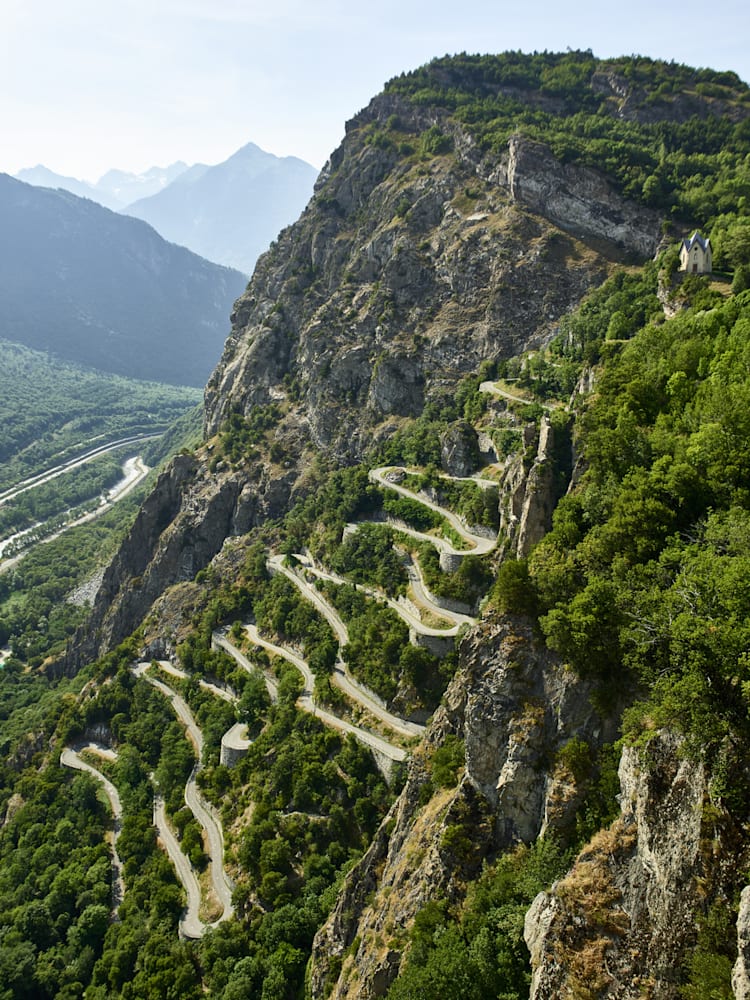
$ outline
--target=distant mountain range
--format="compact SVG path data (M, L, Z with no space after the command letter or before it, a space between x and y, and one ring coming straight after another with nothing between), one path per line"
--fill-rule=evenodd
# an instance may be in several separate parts
M58 174L41 165L21 170L15 177L20 180L35 186L54 188L61 188L81 197L89 198L112 210L121 210L137 200L149 197L161 191L181 174L188 169L188 165L179 161L165 168L153 167L144 173L136 174L114 169L107 172L94 184Z
M224 162L214 166L198 164L189 167L179 161L166 168L155 167L140 176L112 169L94 185L58 175L42 166L20 171L18 179L36 185L63 189L148 222L167 240L189 248L202 257L251 274L258 256L265 251L283 228L295 221L311 196L317 172L311 165L295 157L277 157L249 142Z
M202 386L221 355L233 302L246 286L244 275L203 259L186 249L168 243L143 221L121 215L66 191L38 188L0 173L0 337L108 372L176 384Z

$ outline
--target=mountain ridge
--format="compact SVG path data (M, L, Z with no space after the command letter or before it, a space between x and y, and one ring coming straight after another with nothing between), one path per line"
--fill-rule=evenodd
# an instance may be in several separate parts
M34 167L22 169L15 175L16 179L36 186L65 189L78 196L89 198L112 210L120 210L138 198L154 193L170 183L189 167L180 160L166 167L152 167L139 174L113 168L109 170L94 183L58 174L40 163Z
M124 217L88 200L66 192L34 187L0 174L0 207L4 232L10 237L3 245L0 291L3 337L107 371L160 381L177 380L177 384L201 385L221 349L232 302L245 285L243 276L167 243L146 223Z
M281 229L293 222L310 197L316 170L298 157L276 157L250 142L216 166L197 165L189 169L163 190L128 206L125 213L149 222L170 241L187 246L202 256L251 274L259 255L265 250Z

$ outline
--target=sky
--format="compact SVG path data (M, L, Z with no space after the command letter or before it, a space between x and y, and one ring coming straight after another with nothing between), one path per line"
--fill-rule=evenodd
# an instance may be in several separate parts
M733 70L750 83L750 4L745 0L655 0L573 0L368 0L5 0L0 0L0 172L13 173L40 163L61 174L95 182L109 167L137 172L178 161L216 164L250 141L275 155L296 155L320 168L343 137L345 122L363 108L391 77L447 53L591 49L596 57L637 54L721 70Z

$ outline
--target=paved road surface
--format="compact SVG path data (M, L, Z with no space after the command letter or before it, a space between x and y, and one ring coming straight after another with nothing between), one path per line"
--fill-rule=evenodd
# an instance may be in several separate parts
M470 554L481 555L491 552L497 545L497 538L489 538L475 534L468 529L456 514L388 478L389 474L398 470L393 467L383 467L370 470L369 478L382 487L396 492L415 501L443 516L464 541L471 546ZM428 535L410 530L408 534L436 542L440 540ZM445 543L446 550L459 555L469 554L464 550L457 550Z
M79 757L79 750L89 749L111 759L117 756L108 748L93 743L82 747L77 751L72 748L64 748L60 757L60 763L65 766L89 773L101 784L109 800L113 816L113 835L112 858L113 880L113 912L116 914L124 896L125 888L122 864L121 860L117 852L116 845L121 829L123 812L120 798L116 787L97 769Z
M225 701L234 704L238 701L237 695L225 688L201 678L198 681L199 686ZM168 660L159 660L155 662L164 672L183 680L189 679L191 675L179 668L175 666Z
M317 706L313 698L314 676L305 660L294 651L271 642L261 637L254 625L246 624L244 628L253 643L287 660L299 671L303 678L303 690L297 702L300 708L318 717L327 725L340 731L350 733L362 743L393 761L403 761L407 755L406 751L367 731L345 721ZM240 652L219 633L214 633L214 640L231 654L241 666L252 671L256 669Z
M139 455L127 460L123 467L124 477L109 493L97 508L67 523L59 530L37 541L33 541L25 548L14 556L2 562L0 566L0 574L6 572L21 561L31 548L38 544L44 544L55 540L67 530L97 518L107 511L115 503L122 499L140 484L150 470ZM40 522L0 543L0 560L2 560L2 552L14 541L42 526L46 522Z
M230 655L243 669L252 674L258 672L259 668L248 659L242 651L231 642L225 634L217 631L212 634L212 647L222 649ZM264 679L269 696L272 702L278 702L278 683L265 671L261 670L260 672Z
M185 788L185 799L196 819L203 826L207 836L212 882L216 895L224 911L216 924L232 915L233 909L231 897L232 887L224 867L224 850L223 831L210 806L201 795L196 782L196 775L201 766L200 762L203 746L203 735L186 702L169 686L147 674L149 663L140 663L134 670L137 676L142 676L169 699L175 712L185 728L198 753L198 762L191 773Z
M383 701L373 692L354 678L343 661L339 657L336 664L333 677L335 683L348 697L362 705L369 712L390 729L408 737L423 734L425 726L404 720L388 711ZM310 602L314 604L331 625L341 645L346 645L349 640L347 628L337 612L315 588L291 569L283 564L284 556L274 556L268 561L271 571L281 572L288 577Z
M134 435L95 447L79 457L72 459L44 472L30 477L1 492L0 493L0 505L33 488L60 476L73 469L90 462L108 452L128 445L156 439L160 434L146 434Z
M374 587L357 583L357 590L367 594L375 599L386 603L398 614L407 625L418 633L426 636L441 637L454 637L462 625L476 625L476 619L468 615L444 609L433 602L426 591L419 567L411 562L406 567L411 586L418 601L423 604L429 612L452 623L443 627L425 625L420 619L416 610L412 610L409 604L393 598ZM328 570L315 566L309 557L299 554L294 556L306 570L321 579L330 581L337 584L353 586L352 582Z
M184 888L187 896L187 907L179 925L181 936L196 939L203 936L206 926L200 919L201 893L197 878L190 862L183 852L167 820L163 799L158 794L154 797L154 822L162 842Z
M479 384L479 391L486 393L497 395L508 400L526 405L530 405L539 401L515 395L503 389L495 383L491 381L486 381ZM547 404L539 403L544 410L550 412L565 405L561 403L556 406Z

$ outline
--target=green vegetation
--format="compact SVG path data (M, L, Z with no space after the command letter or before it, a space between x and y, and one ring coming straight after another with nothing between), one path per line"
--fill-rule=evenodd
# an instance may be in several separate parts
M744 858L750 785L744 773L750 732L750 243L746 159L749 149L747 89L733 76L633 58L598 65L590 53L445 59L391 83L390 90L438 110L440 122L416 137L395 121L367 126L367 141L426 169L421 158L454 156L450 116L468 125L485 151L503 148L512 130L537 138L563 158L605 169L628 196L710 227L722 282L675 276L675 250L642 268L621 269L561 323L559 335L544 349L524 358L494 359L443 397L429 400L422 416L400 426L371 454L368 464L407 464L409 487L430 490L469 523L497 528L497 493L439 476L440 439L450 424L490 430L502 454L518 453L528 468L533 449L523 450L523 423L550 419L558 452L553 456L561 487L568 482L571 437L579 461L574 486L558 503L552 530L524 560L466 555L455 573L442 573L435 548L368 520L382 510L432 532L444 521L419 503L376 487L363 466L333 470L322 455L310 460L297 500L286 517L231 540L221 559L181 586L190 589L193 610L176 616L179 659L189 678L168 683L182 692L204 733L200 787L221 815L235 885L233 917L196 942L179 941L182 890L158 845L152 821L154 786L163 794L184 849L199 870L206 866L198 825L184 804L183 788L195 756L166 699L129 669L142 650L138 634L73 680L55 681L34 670L51 651L60 651L82 613L65 600L95 561L107 559L135 502L32 553L0 585L0 638L14 654L0 668L0 1000L300 1000L314 935L336 902L343 877L367 848L386 815L399 781L389 790L370 752L299 709L300 673L283 660L255 649L247 657L278 680L278 701L270 698L261 674L210 648L213 629L228 626L231 639L244 645L243 620L301 649L316 675L316 693L336 697L328 682L339 646L328 623L285 576L266 569L269 552L306 553L352 582L319 584L346 622L351 639L342 654L355 675L403 712L435 709L458 657L440 659L409 643L407 625L386 605L357 589L358 584L405 593L404 550L415 554L428 587L440 596L475 606L487 592L496 612L529 619L572 671L593 680L602 710L627 704L622 739L645 744L663 725L686 734L685 752L707 762L711 787L704 803L707 860L718 835L720 815ZM455 798L436 847L462 870L449 899L434 898L416 916L390 1000L517 1000L529 994L529 958L523 941L523 917L536 894L565 872L575 851L616 816L620 741L600 748L577 735L538 763L581 793L558 842L549 837L489 859L480 875L472 835L477 815ZM746 880L746 869L722 872L721 893L714 891L708 859L702 887L707 905L695 915L696 945L680 973L685 997L729 996L736 892ZM68 742L104 732L117 751L117 761L102 765L120 790L125 816L119 843L128 888L116 922L110 921L109 819L93 782L57 766L56 754ZM272 432L284 414L278 405L232 414L213 443L211 468L241 469L261 455L281 465L286 459ZM85 415L14 459L12 478L92 436L134 428L188 402L164 395L165 412L109 392L111 424L89 426ZM417 795L420 807L447 801L467 764L464 740L451 734L425 754L426 780ZM252 742L247 755L232 769L219 757L221 734L237 719L248 723ZM635 88L630 106L649 112L649 123L616 114L617 98L594 73L604 67ZM528 405L500 402L478 392L482 378L510 379ZM595 392L564 407L582 373L594 366ZM672 283L671 294L685 309L666 321L656 290ZM171 441L197 441L195 412L186 412ZM201 679L228 685L239 700L231 705L200 686ZM17 450L35 423L12 425ZM714 108L718 114L692 117L684 108ZM409 206L399 201L395 214L408 216Z
M144 494L144 488L139 488L95 521L68 530L58 538L32 549L19 564L7 573L0 574L0 645L9 643L15 655L34 666L38 665L46 655L61 651L65 642L85 616L85 609L68 601L69 596L112 556L134 517Z
M285 576L275 575L264 589L261 596L253 602L253 611L261 633L278 637L300 647L313 672L324 677L332 672L338 648L338 644L329 624L291 582Z
M93 445L139 433L160 433L179 416L195 406L201 397L199 389L131 380L52 360L50 356L0 339L0 422L4 428L0 448L0 487L6 486L85 451L88 441Z
M663 321L663 309L657 297L659 265L650 261L635 273L620 271L590 295L574 313L563 318L559 335L550 346L550 354L563 367L566 363L575 365L583 361L591 363L600 359L606 341L628 340L651 319L656 323ZM522 384L534 387L539 380L546 389L551 377L547 367L538 362L538 371L533 364L525 370ZM614 344L605 348L610 351L616 350Z
M122 478L122 463L124 451L109 453L87 464L71 470L63 476L27 491L0 506L0 539L6 538L39 522L45 521L79 506L94 507L98 505L99 498Z
M487 591L492 582L493 576L487 560L479 556L469 554L463 557L457 570L452 573L445 573L440 569L439 556L434 546L427 542L423 542L418 545L416 550L422 575L429 590L436 596L459 602L471 608ZM411 540L404 538L405 544Z
M385 524L361 522L357 530L344 537L339 545L329 549L324 556L319 554L335 572L346 575L353 583L367 584L380 588L390 596L405 590L407 579L405 568L394 547L394 529Z
M415 492L428 490L435 495L438 505L449 509L464 519L467 525L474 527L484 527L496 532L499 525L498 500L498 490L496 486L483 487L476 483L468 482L458 482L443 476L435 466L431 466L418 475L408 476L403 480L402 485Z
M416 697L431 709L442 691L444 676L450 676L450 666L420 647L409 644L409 628L390 607L368 598L351 585L341 586L325 581L319 584L320 588L342 616L349 633L349 642L342 651L343 658L355 676L388 702L392 701L402 685L414 690Z
M182 688L205 727L206 765L200 776L203 789L220 807L230 854L239 861L235 899L241 919L221 926L198 943L179 943L175 929L182 903L169 863L157 847L151 820L151 773L168 799L185 849L199 866L204 862L191 817L183 810L182 789L193 755L165 697L127 669L135 648L127 644L97 666L97 686L76 704L71 704L58 724L59 738L67 742L97 723L109 725L120 749L110 776L119 789L126 815L117 847L124 861L127 889L118 924L111 924L88 958L88 994L100 998L166 997L174 987L180 996L199 997L201 979L212 996L264 995L279 1000L298 995L313 934L333 902L337 879L366 846L392 798L366 751L350 738L344 738L293 707L298 693L295 670L281 680L279 702L272 706L254 691L254 677L232 666L223 654L210 652L195 634L182 652L183 663L195 672L189 681L168 681ZM243 704L261 709L264 721L246 757L232 771L218 764L217 735L234 710L197 686L199 676L223 674L228 666ZM236 821L252 802L252 819L238 827ZM56 877L55 859L50 858L52 877Z
M747 458L750 432L744 419L750 387L746 372L747 336L750 325L750 294L746 293L707 310L690 310L667 322L647 326L612 356L602 372L597 396L584 416L582 446L588 468L577 492L559 502L553 529L529 559L529 573L548 643L579 670L625 685L637 681L651 685L655 718L680 724L703 743L719 739L746 715L743 649L748 639L744 623L750 606L743 580L748 538Z
M107 816L97 797L96 781L87 774L71 777L60 768L48 767L39 775L32 768L16 786L26 800L3 827L0 837L0 975L2 997L80 997L83 983L88 982L108 929L111 897L109 856L105 838Z
M445 1000L485 1000L490 997L506 1000L520 1000L528 995L530 980L528 952L523 939L524 916L536 894L564 872L570 858L552 841L542 840L530 848L519 848L485 870L469 891L465 904L456 911L444 900L430 901L418 912L410 936L410 948L399 976L387 993L388 1000L422 1000L439 997Z
M750 204L750 187L745 160L750 139L750 90L735 74L693 69L681 65L637 57L598 62L588 50L562 53L506 53L500 56L457 56L441 58L389 82L385 90L403 95L417 104L441 108L473 132L483 149L501 153L511 135L519 133L547 143L559 159L594 167L608 174L626 196L708 229L722 213L740 211L745 215ZM620 98L602 79L609 72L630 90L628 116L619 114ZM686 114L672 114L677 108L685 108ZM731 117L727 110L745 113Z
M249 416L245 417L240 413L234 412L227 418L219 433L217 450L212 459L212 470L215 469L221 459L225 457L234 467L259 456L258 446L264 439L267 432L277 424L281 414L279 407L273 403L266 406L255 406Z

